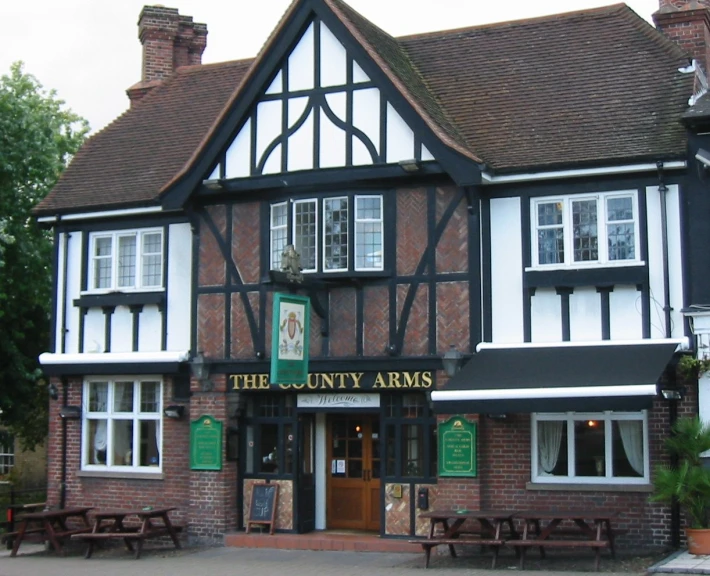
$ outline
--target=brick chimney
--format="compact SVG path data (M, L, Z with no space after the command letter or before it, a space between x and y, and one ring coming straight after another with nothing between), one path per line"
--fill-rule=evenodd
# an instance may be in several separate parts
M667 37L674 41L699 63L706 75L709 69L710 61L710 0L659 0L659 11L652 15L657 28L663 32Z
M206 46L207 28L205 24L194 23L191 16L180 16L177 9L157 5L144 7L138 20L139 38L143 47L142 77L140 82L130 87L127 92L132 105L144 97L149 91L171 75L180 66L200 64Z

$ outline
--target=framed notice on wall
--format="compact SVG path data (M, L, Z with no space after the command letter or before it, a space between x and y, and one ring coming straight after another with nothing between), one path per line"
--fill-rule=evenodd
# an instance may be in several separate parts
M217 471L222 469L222 434L223 424L212 417L208 415L203 415L198 419L190 423L190 468L193 470L215 470Z
M308 378L310 305L309 297L280 293L274 293L274 299L272 321L272 350L270 379L272 384L305 384Z
M477 449L476 424L469 422L463 417L453 417L439 425L438 430L439 476L456 477L475 477L477 473Z

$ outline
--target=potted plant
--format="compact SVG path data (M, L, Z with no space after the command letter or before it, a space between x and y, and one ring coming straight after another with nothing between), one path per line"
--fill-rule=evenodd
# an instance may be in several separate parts
M655 472L653 501L672 502L675 498L686 513L686 534L690 554L710 554L710 522L708 516L708 508L710 504L710 469L705 468L701 460L701 454L710 449L710 425L705 424L697 417L684 417L678 419L672 428L672 433L665 443L674 463L658 467Z

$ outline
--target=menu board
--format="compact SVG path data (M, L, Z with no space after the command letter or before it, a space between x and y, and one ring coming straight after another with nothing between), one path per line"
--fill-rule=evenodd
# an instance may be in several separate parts
M453 417L439 425L438 433L439 445L439 476L473 477L477 476L477 459L476 424L469 422L463 417Z

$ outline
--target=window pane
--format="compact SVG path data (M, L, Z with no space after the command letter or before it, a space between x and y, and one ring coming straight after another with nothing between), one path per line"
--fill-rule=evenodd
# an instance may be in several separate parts
M614 197L607 199L607 236L609 260L628 260L635 259L635 230L634 225L633 202L632 197Z
M614 197L607 199L607 215L608 221L624 221L633 220L634 217L633 212L633 204L632 197Z
M563 214L563 206L562 202L537 203L538 264L557 264L564 263L564 236L562 220Z
M136 236L123 236L119 237L118 284L119 287L132 287L135 285L136 265Z
M160 387L158 382L141 382L141 401L140 412L145 413L155 413L159 412L160 400L159 393L160 395Z
M420 424L411 424L402 426L402 461L403 467L400 475L407 477L416 477L423 476L424 452L423 429L425 428Z
M281 270L281 259L283 251L288 243L287 238L288 229L287 228L287 220L288 212L286 203L271 206L271 268L277 270Z
M259 468L258 472L273 473L278 473L278 465L279 463L277 450L278 442L278 424L265 423L260 425L260 449L258 459Z
M90 419L88 423L87 446L85 447L86 453L86 460L89 464L96 465L107 465L107 420L102 420Z
M575 472L576 476L605 476L605 431L604 422L600 420L585 420L574 422L575 443Z
M315 270L316 266L316 236L317 232L316 211L316 201L310 201L308 202L299 202L294 205L294 210L295 246L301 257L301 267L305 270Z
M111 288L112 261L111 259L112 247L112 238L108 237L95 239L94 270L94 288Z
M348 211L347 198L324 199L324 270L332 270L347 269L348 263Z
M548 421L542 420L537 423L538 475L545 476L568 476L567 423L560 420Z
M645 472L643 422L639 420L619 420L612 422L612 455L613 465L612 476L617 477L643 477Z
M133 420L113 420L113 460L112 464L116 466L133 466Z
M145 420L140 422L139 454L138 463L139 466L158 466L159 462L159 434L158 421L154 420Z
M382 247L382 202L381 197L356 197L355 250L355 265L357 269L379 269L383 268Z
M107 412L108 387L108 383L104 382L93 382L89 384L89 412Z
M406 394L402 396L402 416L405 418L416 418L424 416L425 402L425 398L420 394Z
M596 200L572 201L573 237L573 247L574 261L594 261L598 260L597 201Z
M382 220L381 209L381 197L358 197L357 199L356 214L356 218L359 220Z
M391 477L396 475L396 452L395 448L396 444L396 427L392 424L388 424L386 427L387 434L386 447L386 456L387 454L385 472L386 476Z
M287 423L284 427L284 440L283 445L285 446L284 461L284 472L289 474L293 473L293 451L294 447L293 436L293 426Z
M147 287L162 286L162 234L158 233L148 233L143 235L142 264L142 286Z
M5 431L0 431L0 475L8 474L14 466L14 437L9 433Z
M133 412L133 400L134 386L133 382L117 382L114 387L114 412Z

